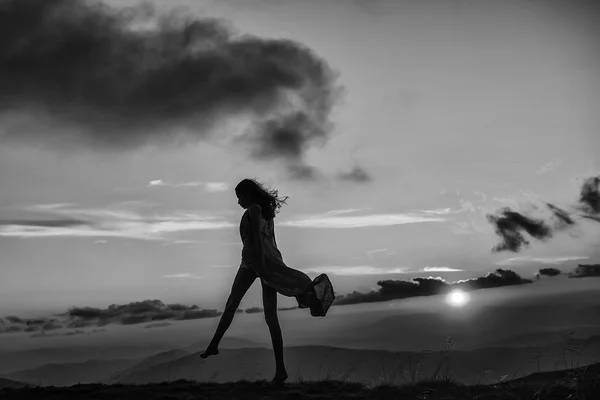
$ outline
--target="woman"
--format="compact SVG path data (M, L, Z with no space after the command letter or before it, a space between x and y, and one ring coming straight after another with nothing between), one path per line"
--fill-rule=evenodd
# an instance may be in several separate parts
M260 277L262 288L265 319L271 335L276 364L276 371L272 383L283 383L288 377L283 358L283 339L277 316L277 293L290 297L295 297L300 308L310 308L312 316L325 316L327 310L335 298L331 284L326 275L322 274L313 281L304 273L286 266L277 247L274 234L274 217L287 198L278 198L278 190L267 190L254 180L245 178L236 186L235 191L240 206L246 210L241 218L240 233L243 244L242 259L223 313L215 333L207 349L200 357L204 358L218 354L218 346L224 334L230 325L241 300L256 278Z

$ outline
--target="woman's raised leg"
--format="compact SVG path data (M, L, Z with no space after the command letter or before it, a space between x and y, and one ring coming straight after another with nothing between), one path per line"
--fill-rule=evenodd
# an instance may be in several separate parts
M225 333L231 324L237 309L243 297L254 281L258 276L249 268L240 267L237 273L232 286L230 294L226 303L225 309L221 317L213 337L205 352L200 356L205 359L209 356L218 354L218 346Z
M275 359L276 365L276 372L272 382L275 383L283 383L288 377L284 363L283 350L283 341L282 334L277 315L277 294L276 290L267 285L261 280L263 297L264 316L271 336Z

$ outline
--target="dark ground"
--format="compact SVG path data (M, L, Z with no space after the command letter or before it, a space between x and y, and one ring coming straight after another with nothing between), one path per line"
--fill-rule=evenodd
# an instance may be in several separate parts
M336 381L299 382L289 383L278 387L272 386L266 381L243 381L228 383L202 383L183 380L142 385L122 385L84 384L67 387L49 387L9 388L0 389L0 400L100 400L104 399L119 400L237 400L314 399L331 400L354 399L370 399L469 400L521 400L583 400L600 399L600 378L594 371L581 379L582 374L564 374L557 380L542 381L540 376L529 382L523 379L494 385L464 385L449 381L437 381L421 382L413 385L397 386L379 385L375 387L369 387L362 384Z

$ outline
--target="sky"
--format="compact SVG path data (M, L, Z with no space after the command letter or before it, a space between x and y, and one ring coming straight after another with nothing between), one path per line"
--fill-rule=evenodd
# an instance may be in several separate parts
M262 56L240 50L227 66L249 78L243 91L223 94L220 86L205 85L203 68L165 76L178 85L148 86L147 97L109 97L126 93L127 79L107 81L122 87L76 86L94 73L118 77L124 64L109 64L126 57L120 52L80 74L55 72L72 91L49 89L44 69L28 68L35 80L17 81L13 71L0 67L1 82L17 82L0 99L0 300L4 311L63 309L71 305L105 307L110 304L155 299L222 309L241 259L238 225L242 211L232 190L242 178L253 177L290 198L276 218L276 240L287 264L312 276L327 272L338 294L375 289L377 280L434 275L451 281L482 275L501 266L528 277L547 265L570 270L579 263L600 263L600 225L586 221L546 242L535 241L518 253L490 251L500 241L486 215L508 206L525 213L544 200L563 207L576 203L583 180L599 174L600 56L597 35L598 12L591 2L538 0L366 1L179 1L155 2L157 16L182 5L190 19L217 18L236 32L261 38L258 44L242 37L242 44L272 58L267 46L277 39L288 56L273 62L288 75L261 75ZM260 285L255 284L241 305L260 305ZM112 0L104 4L116 12L138 3ZM291 92L291 101L278 96L280 86ZM220 46L222 38L216 34L206 46ZM295 301L279 296L280 306L293 305ZM159 29L141 24L131 30ZM93 101L80 100L94 91ZM21 23L21 33L33 28Z

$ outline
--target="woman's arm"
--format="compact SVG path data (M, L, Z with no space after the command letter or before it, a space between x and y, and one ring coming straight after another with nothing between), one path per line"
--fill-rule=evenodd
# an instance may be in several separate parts
M262 277L266 276L266 271L264 257L264 252L261 235L260 224L261 215L262 211L260 206L254 203L250 205L248 209L251 222L254 241L254 246L258 260L259 265L255 266L259 269L257 272Z

